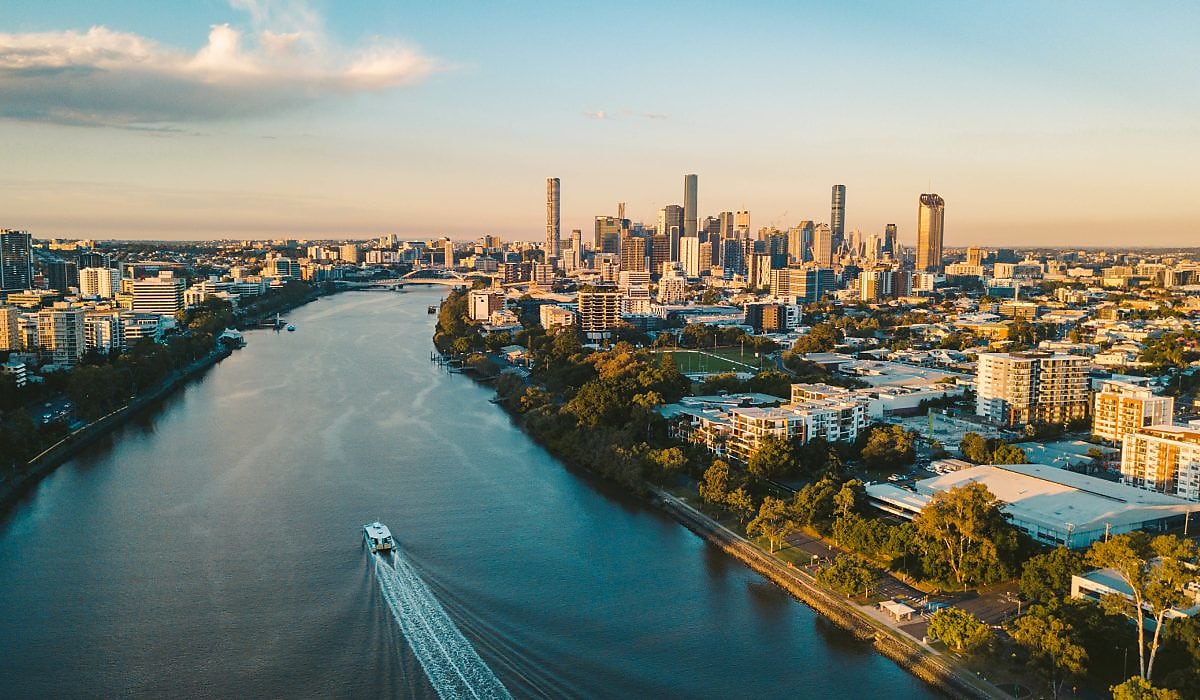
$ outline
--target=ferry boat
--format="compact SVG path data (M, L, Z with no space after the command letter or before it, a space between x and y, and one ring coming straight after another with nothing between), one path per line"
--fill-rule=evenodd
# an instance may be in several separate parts
M395 544L389 529L384 525L377 521L363 526L364 536L364 541L372 553L381 552L386 552L395 549Z
M437 307L433 305L429 305L427 308L427 313L430 314L436 314L437 312Z
M289 325L285 329L289 332L294 332L297 328L293 325Z

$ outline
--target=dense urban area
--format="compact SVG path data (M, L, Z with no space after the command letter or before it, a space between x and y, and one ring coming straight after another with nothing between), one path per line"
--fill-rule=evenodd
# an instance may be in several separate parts
M588 470L637 494L685 508L750 541L811 585L837 594L846 605L1011 698L1111 692L1117 698L1200 698L1200 589L1192 514L1200 511L1200 250L943 248L944 199L933 193L918 196L915 245L901 245L898 224L870 234L845 228L846 188L833 186L830 222L753 228L747 210L697 217L698 177L685 176L682 204L663 207L654 222L632 221L619 203L613 215L595 216L595 231L560 232L561 182L547 179L545 240L406 240L391 234L367 241L135 242L36 239L26 231L0 231L0 484L7 493L25 482L47 452L158 386L240 347L247 327L287 329L286 310L324 294L349 291L400 293L414 285L441 285L447 292L436 312L435 360L452 371L495 385L498 401L533 438L571 467Z

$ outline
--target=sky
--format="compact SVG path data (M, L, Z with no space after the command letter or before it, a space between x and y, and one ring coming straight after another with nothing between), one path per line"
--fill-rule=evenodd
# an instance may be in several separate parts
M830 186L847 185L847 228L873 234L896 222L903 243L914 242L918 194L934 190L946 199L945 245L1200 246L1200 4L1189 2L788 2L437 3L402 0L193 0L183 3L76 0L0 0L0 228L27 229L38 238L361 238L379 236L476 238L486 233L534 240L544 238L546 176L562 178L562 229L590 232L596 215L613 215L622 200L630 218L654 224L659 207L682 202L683 175L699 174L699 216L750 209L752 228L830 220Z

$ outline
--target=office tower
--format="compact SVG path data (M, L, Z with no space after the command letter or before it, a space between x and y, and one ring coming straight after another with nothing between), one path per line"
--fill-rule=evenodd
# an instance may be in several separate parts
M79 269L75 261L51 260L45 263L45 270L48 286L52 289L65 293L72 287L79 287Z
M19 318L19 312L17 308L12 306L0 306L0 350L9 351L17 351L21 349Z
M110 298L119 290L119 271L105 267L83 268L79 274L79 287L81 296L87 297Z
M704 223L699 233L699 237L703 240L707 240L709 236L719 236L721 233L721 218L712 216L704 218Z
M1143 427L1125 435L1122 442L1121 463L1122 481L1128 485L1173 495L1193 501L1200 501L1200 428L1167 425L1150 427Z
M618 202L618 218L623 220L626 219L626 202Z
M822 223L816 226L813 236L813 260L816 265L827 268L832 267L834 243L832 230L830 226Z
M660 227L659 232L669 234L672 228L678 228L681 232L685 230L685 211L683 206L671 204L665 207L659 212Z
M65 302L56 302L52 308L39 310L37 314L37 324L38 344L42 352L50 356L53 363L68 366L74 366L84 354L86 350L84 326L84 310L80 308L72 308L70 304Z
M594 248L596 252L618 254L620 250L620 242L623 220L609 216L596 216L595 221L595 227Z
M678 250L678 243L681 239L675 236L674 241L671 236L660 234L655 234L649 239L650 275L656 279L662 274L664 263L672 262L672 243L676 244L674 249Z
M734 235L735 227L735 216L733 212L725 211L718 215L719 223L720 221L718 234L723 238L729 238ZM747 216L747 228L748 226L748 214Z
M966 264L970 266L982 266L983 264L984 250L978 247L968 247L966 255Z
M714 259L714 252L718 243L711 240L700 244L699 251L699 268L702 275L710 273L716 261Z
M734 230L733 235L740 237L748 237L750 229L750 212L747 210L736 211L734 223Z
M28 232L4 229L0 231L0 291L19 291L33 288L33 276L31 236Z
M556 177L549 177L546 181L546 239L545 252L547 263L551 257L557 259L560 254L560 180Z
M580 330L588 341L600 341L612 338L612 331L620 321L622 302L622 295L616 288L609 286L599 286L581 290L578 295L578 318Z
M806 262L808 250L812 244L814 229L813 221L805 220L788 230L787 251L790 262L797 263Z
M1088 357L1037 352L1019 353L979 353L978 361L976 414L998 424L1019 425L1030 423L1066 423L1086 417L1090 408L1088 366L1090 361Z
M155 278L149 278L133 281L130 286L133 297L132 311L139 313L157 314L173 316L183 308L184 280L175 277L173 272L163 271Z
M620 239L620 248L619 252L620 270L625 271L646 271L646 239L630 235L623 235Z
M730 278L734 275L746 275L746 263L744 254L743 239L733 239L723 240L721 248L721 263L726 279Z
M942 267L943 244L944 200L937 194L928 193L920 195L919 205L916 255L916 271L938 273Z
M899 257L897 226L893 223L890 223L885 226L884 238L882 243L881 254L886 255L891 255L894 259Z
M443 245L443 258L444 266L449 269L454 267L454 244L448 239L446 239Z
M342 261L357 264L361 262L361 251L358 244L348 243L339 246L339 257Z
M816 302L835 289L835 277L832 269L811 267L803 268L784 268L770 271L771 295L782 298L796 297L799 301L807 303Z
M834 248L840 248L844 241L845 231L845 209L846 187L842 184L832 186L831 224L830 225L833 243Z
M694 174L687 174L684 179L684 203L683 208L684 212L683 235L690 236L696 236L698 232L697 225L697 206L698 184L698 176Z
M1093 437L1112 442L1120 442L1124 436L1144 427L1171 424L1173 417L1174 399L1166 396L1156 396L1151 389L1115 380L1108 380L1103 382L1094 399L1092 433Z

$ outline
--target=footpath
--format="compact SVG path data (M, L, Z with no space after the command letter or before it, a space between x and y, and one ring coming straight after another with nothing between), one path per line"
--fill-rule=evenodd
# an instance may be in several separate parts
M972 673L960 667L944 655L891 627L882 616L878 616L820 587L812 576L764 552L756 545L664 490L651 486L663 509L690 530L765 577L814 610L850 632L858 639L871 642L878 651L917 677L955 698L993 700L1012 698L1008 694Z

